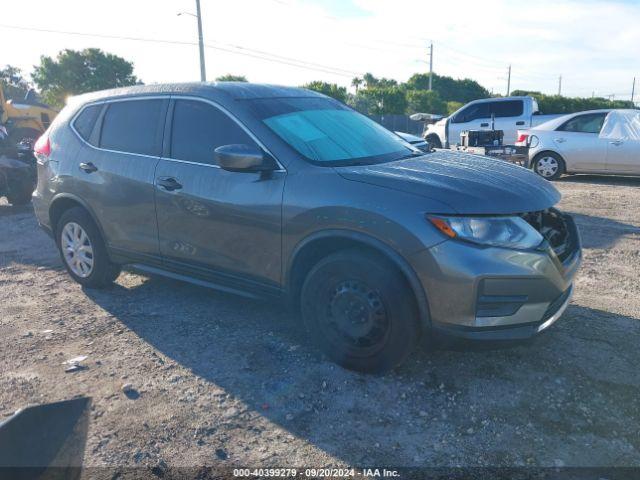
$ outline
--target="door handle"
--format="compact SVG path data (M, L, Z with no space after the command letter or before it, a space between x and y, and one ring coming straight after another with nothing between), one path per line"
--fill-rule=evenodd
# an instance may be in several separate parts
M480 127L488 127L489 125L489 123L482 123L481 122Z
M563 143L567 140L564 138L557 138L556 137L555 142L559 143Z
M523 121L517 121L516 124L517 126L521 126L525 125L525 122Z
M623 140L614 140L609 143L616 146L619 146L623 144L624 143Z
M88 173L92 173L98 170L98 168L91 162L83 162L79 164L79 168L85 172Z
M170 191L178 190L182 188L182 186L175 178L171 177L160 177L156 182L157 185L165 190Z

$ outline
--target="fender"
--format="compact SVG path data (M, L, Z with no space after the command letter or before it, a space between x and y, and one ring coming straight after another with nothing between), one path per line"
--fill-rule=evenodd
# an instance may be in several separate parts
M386 244L374 237L362 233L349 230L337 229L330 229L313 233L301 240L295 247L289 258L287 266L285 270L285 284L287 292L291 292L291 277L290 272L300 252L310 243L317 240L330 238L335 239L337 238L354 241L368 246L384 255L390 261L400 270L408 281L416 300L419 315L422 326L426 330L431 328L430 314L427 296L417 275L408 262L398 253Z
M97 227L100 233L105 244L107 244L107 240L104 233L102 226L98 220L96 215L92 208L88 204L88 203L79 197L73 194L64 192L66 193L60 193L55 195L51 200L49 208L49 220L51 227L52 232L55 238L56 235L53 227L53 223L51 217L51 213L53 208L57 202L64 199L73 201L81 205L90 215Z

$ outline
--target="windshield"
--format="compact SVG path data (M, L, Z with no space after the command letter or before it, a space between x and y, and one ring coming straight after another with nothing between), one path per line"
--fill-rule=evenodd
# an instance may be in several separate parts
M327 165L342 165L369 164L395 160L420 153L393 133L364 116L331 99L308 97L310 98L284 98L251 100L252 111L275 133L283 140L311 162Z

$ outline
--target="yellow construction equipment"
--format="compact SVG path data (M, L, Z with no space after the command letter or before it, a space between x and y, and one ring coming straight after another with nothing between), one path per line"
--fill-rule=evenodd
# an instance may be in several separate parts
M35 91L30 90L22 101L6 100L2 83L0 80L0 127L4 127L8 135L8 140L11 144L16 145L20 143L33 145L35 141L48 127L58 113L56 110L45 104L41 103L36 100Z

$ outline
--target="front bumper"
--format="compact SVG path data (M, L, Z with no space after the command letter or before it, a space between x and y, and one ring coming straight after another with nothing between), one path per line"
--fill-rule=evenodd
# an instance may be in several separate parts
M582 259L579 236L573 221L567 216L569 229L574 242L572 250L560 260L551 249L522 251L503 248L477 246L466 242L450 240L418 253L411 258L411 262L423 286L428 300L431 325L434 330L464 338L494 340L505 339L522 339L531 337L552 325L562 314L569 304L573 291L573 281Z

